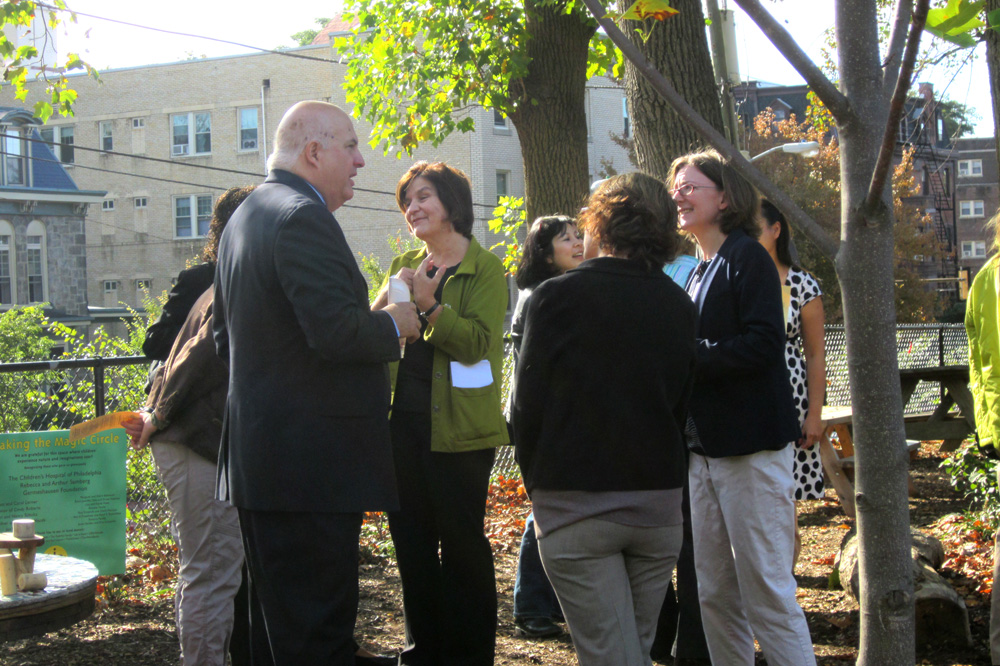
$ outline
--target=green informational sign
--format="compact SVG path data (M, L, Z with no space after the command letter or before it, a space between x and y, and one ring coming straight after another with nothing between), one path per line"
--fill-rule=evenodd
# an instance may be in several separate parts
M74 557L92 562L101 575L123 574L125 570L126 540L126 446L128 438L123 428L100 431L71 444L67 430L0 435L0 532L10 532L12 519L25 518L35 519L36 533L46 538L40 551Z

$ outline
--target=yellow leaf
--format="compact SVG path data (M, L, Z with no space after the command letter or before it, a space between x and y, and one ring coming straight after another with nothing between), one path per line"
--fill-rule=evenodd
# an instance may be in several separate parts
M680 12L671 6L667 0L636 0L622 16L623 19L638 20L644 20L648 18L653 18L657 20L662 21Z

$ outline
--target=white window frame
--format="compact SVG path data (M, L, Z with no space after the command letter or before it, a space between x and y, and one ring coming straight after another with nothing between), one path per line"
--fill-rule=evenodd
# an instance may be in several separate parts
M27 241L26 245L27 255L26 260L28 287L28 300L31 304L46 302L48 292L47 277L47 255L45 226L40 220L34 220L28 225L26 233ZM39 261L38 273L32 272L33 254L37 252ZM41 293L36 292L36 287Z
M966 160L958 160L958 175L961 177L981 177L983 174L981 159L970 159Z
M630 118L628 111L628 105L627 98L623 96L622 100L623 118L623 137L627 139L631 137L632 133Z
M145 118L141 117L132 118L132 129L134 130L141 129L145 128Z
M103 290L104 294L116 294L120 287L120 281L116 279L107 279L103 281Z
M44 141L50 142L49 147L55 155L58 160L65 166L70 166L75 163L75 125L55 125L53 126L43 127L39 129L40 135Z
M114 151L113 138L113 122L109 120L99 122L98 132L101 151Z
M970 218L985 217L985 211L984 202L981 200L964 200L960 202L960 218Z
M186 240L203 238L207 235L211 217L213 199L212 194L198 194L175 196L172 200L172 209L174 236L175 240ZM188 204L188 221L191 233L187 235L178 234L179 212L178 204L185 200ZM199 233L199 220L204 221L204 233ZM199 201L203 204L207 203L200 215L198 210Z
M6 309L16 304L17 300L16 260L13 225L5 220L0 220L0 309ZM4 281L8 287L9 297L4 301L2 285ZM7 261L2 261L5 256Z
M259 109L256 107L245 107L237 110L237 139L238 143L237 150L240 152L258 152L260 143L259 136ZM249 135L244 136L244 132L249 132L251 128L244 126L244 115L250 112L253 112L253 139L249 138Z
M498 169L496 172L496 187L497 201L499 202L500 198L506 196L511 196L510 187L510 170L502 170ZM501 187L501 182L503 183L503 187Z
M508 130L507 119L498 109L493 109L493 125L494 129Z
M115 199L106 199L102 201L102 211L106 212L115 210Z
M25 138L25 132L22 128L5 125L0 127L0 129L4 136L0 148L3 157L2 166L2 184L6 186L13 186L30 187L30 172L28 158L28 147ZM13 182L10 177L13 163L20 164L21 178L20 182ZM15 148L17 152L12 152L10 148Z
M148 198L143 196L144 197L134 197L134 209L144 209L148 207Z
M137 293L141 293L144 290L151 293L152 291L152 280L149 278L141 278L135 280L135 286Z
M969 241L962 241L961 246L962 258L967 259L986 258L986 242L981 240L971 240Z
M171 157L182 157L208 155L212 152L212 142L211 115L210 111L170 114L170 124L169 129L170 133ZM179 127L177 119L184 119L186 128L186 135L180 143L178 135L175 128ZM206 134L208 138L206 150L198 150L198 138ZM208 132L198 132L198 122L206 118L208 122Z

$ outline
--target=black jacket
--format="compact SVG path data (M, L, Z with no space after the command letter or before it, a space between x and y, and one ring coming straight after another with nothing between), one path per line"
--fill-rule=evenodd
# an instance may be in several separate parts
M785 334L780 279L770 255L757 241L741 230L736 230L728 236L706 274L698 302L700 309L698 328L698 370L690 407L704 453L710 457L725 457L750 454L764 450L779 450L800 436L787 365L784 358Z
M637 263L623 259L604 257L584 261L579 267L541 284L530 296L517 374L513 419L517 455L527 489L603 491L654 490L682 487L686 473L682 433L695 365L695 310L687 294L660 270L648 271Z
M147 330L143 346L143 353L152 360L165 361L170 353L177 335L184 323L195 301L212 285L215 272L215 263L203 263L181 271L176 282L171 289L159 317Z
M394 323L387 313L370 311L366 284L337 221L306 181L290 172L274 170L235 212L223 234L219 248L214 307L215 342L220 356L230 361L230 383L220 453L220 499L228 499L239 508L261 511L353 512L394 510L398 505L389 439L388 412L390 395L387 362L399 359L399 342Z

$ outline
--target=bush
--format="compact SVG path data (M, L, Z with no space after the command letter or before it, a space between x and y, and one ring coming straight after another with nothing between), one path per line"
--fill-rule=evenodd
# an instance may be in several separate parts
M951 486L969 500L969 508L965 518L970 522L980 521L991 532L995 532L1000 522L1000 486L997 479L997 461L980 452L975 442L966 442L941 463L941 467L950 474Z

